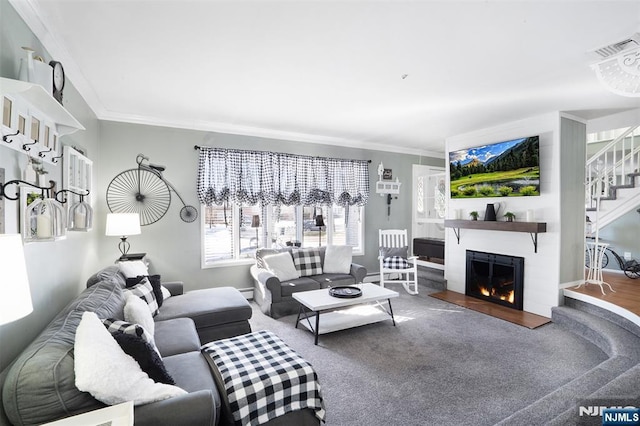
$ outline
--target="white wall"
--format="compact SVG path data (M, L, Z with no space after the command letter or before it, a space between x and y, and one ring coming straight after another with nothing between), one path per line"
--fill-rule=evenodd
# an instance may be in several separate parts
M538 251L534 254L534 246L528 233L461 229L459 245L452 229L446 229L446 261L445 274L449 290L465 293L465 261L467 249L516 256L525 257L524 286L524 311L550 317L552 306L557 306L558 301L560 266L560 164L559 147L560 113L548 114L448 138L446 142L447 152L522 137L536 135L540 135L540 196L530 197L462 199L451 199L448 188L448 205L450 214L457 209L463 209L465 220L469 211L477 210L482 218L487 203L503 202L507 205L501 208L498 219L503 220L502 215L506 210L516 213L516 220L524 220L526 210L534 210L534 220L547 223L547 232L538 235ZM447 162L447 174L450 166Z

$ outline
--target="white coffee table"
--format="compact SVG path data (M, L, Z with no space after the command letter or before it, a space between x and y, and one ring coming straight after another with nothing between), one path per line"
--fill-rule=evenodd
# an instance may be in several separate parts
M364 283L352 285L362 290L362 296L354 298L340 298L329 295L329 288L293 293L292 297L301 304L296 322L296 329L300 323L310 331L314 333L316 346L318 342L318 335L381 321L391 318L395 327L395 322L390 299L400 295L396 292L372 283ZM388 312L380 302L388 302ZM309 320L315 315L315 327ZM322 314L322 323L320 325L320 314Z

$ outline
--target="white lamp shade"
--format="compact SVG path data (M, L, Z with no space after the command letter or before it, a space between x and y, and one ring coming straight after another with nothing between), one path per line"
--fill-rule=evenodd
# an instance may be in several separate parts
M30 314L33 310L32 302L23 247L21 236L17 234L0 234L0 285L3 296L0 299L0 325L11 322Z
M111 213L107 214L106 229L105 236L119 236L119 237L142 234L141 233L140 221L138 213Z

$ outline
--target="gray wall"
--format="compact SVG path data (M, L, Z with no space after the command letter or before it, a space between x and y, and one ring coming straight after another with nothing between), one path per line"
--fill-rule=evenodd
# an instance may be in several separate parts
M560 283L570 282L582 279L584 268L584 223L585 219L584 200L585 167L586 155L586 124L563 117L560 121L560 192L560 221L561 225L560 250L562 260L560 264Z
M640 214L634 209L624 215L612 223L602 228L599 232L599 238L611 244L611 248L623 258L625 252L630 252L632 258L640 262ZM619 265L612 256L609 256L609 263L606 269L620 271Z
M307 155L372 160L369 168L371 187L375 191L374 183L377 179L377 165L381 160L403 183L401 194L392 203L391 217L387 218L386 198L373 193L365 210L365 255L356 257L355 261L364 265L371 271L378 270L377 257L378 248L377 231L381 228L411 228L411 176L412 164L443 166L444 160L417 156L343 147L225 134L114 122L100 122L100 134L101 138L98 189L101 193L97 208L97 226L99 233L104 233L104 220L107 210L104 194L109 183L119 172L136 166L135 158L138 153L144 153L152 162L166 166L165 176L176 188L186 202L199 208L196 193L198 151L194 150L194 145L284 152ZM248 265L200 269L200 221L186 223L179 219L179 211L182 206L177 197L173 197L170 208L165 217L153 224L143 227L141 235L129 237L132 252L146 252L151 260L153 269L167 280L184 280L187 287L191 289L230 285L239 288L252 287ZM106 237L100 240L99 251L103 259L114 259L119 253L116 249L118 238Z
M97 231L86 233L69 233L66 241L30 243L25 245L25 253L34 308L34 312L26 317L12 323L0 326L0 370L4 369L17 355L84 286L87 276L98 264L96 253ZM22 45L31 47L48 62L52 59L15 11L6 0L0 0L0 76L7 78L17 78L20 60L23 56ZM75 144L84 146L93 160L98 160L98 123L95 116L68 80L64 92L64 105L87 129L60 139L62 144ZM0 168L5 168L6 180L21 178L21 170L27 162L26 155L0 146ZM6 216L6 233L18 233L18 202L5 200ZM62 188L62 166L45 164L45 169L49 172L49 176L58 183L58 188ZM0 282L0 292L4 298L11 293L11 283Z

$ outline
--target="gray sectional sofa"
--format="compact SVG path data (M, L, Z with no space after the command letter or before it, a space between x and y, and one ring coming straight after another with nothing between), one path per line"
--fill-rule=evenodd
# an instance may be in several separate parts
M188 394L135 407L135 425L217 425L220 421L222 401L209 365L200 349L202 343L246 333L252 331L248 321L252 314L251 306L238 290L228 287L182 292L182 283L163 283L173 295L163 303L155 319L155 342L167 370L179 387L185 390ZM90 395L77 389L75 385L74 360L74 344L75 332L85 311L95 312L100 319L111 318L123 319L125 281L115 265L104 269L90 278L84 291L67 306L19 356L6 372L2 389L3 413L13 425L35 425L93 410L105 406Z
M299 304L291 295L296 292L312 290L334 286L361 283L367 274L367 270L364 266L352 263L348 274L334 273L325 273L281 281L276 275L266 268L263 259L267 256L284 252L292 253L293 248L288 247L281 249L258 249L256 255L256 264L251 266L250 271L254 281L254 301L261 307L261 311L267 315L276 318L295 313L299 311ZM325 260L326 247L319 247L322 266L324 266Z

